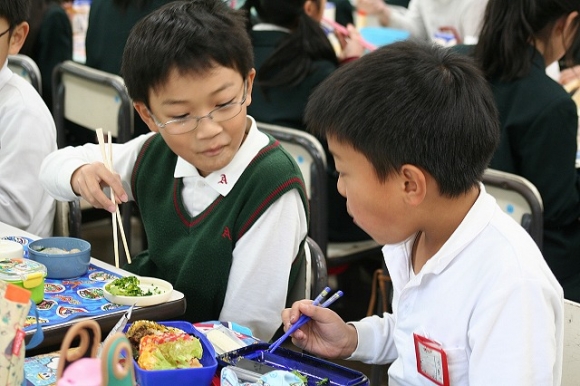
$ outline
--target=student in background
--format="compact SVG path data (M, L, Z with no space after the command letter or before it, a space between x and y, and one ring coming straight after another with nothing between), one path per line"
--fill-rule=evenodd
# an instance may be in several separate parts
M487 0L410 0L408 4L408 10L404 10L390 6L382 0L357 0L356 7L369 15L376 15L379 19L380 23L385 26L409 31L411 36L425 40L435 40L440 32L451 32L458 43L473 43L479 34L484 11Z
M244 13L229 8L222 0L190 0L170 3L149 14L132 29L123 56L122 74L136 110L153 133L143 135L123 144L113 144L114 174L104 166L99 146L94 144L61 149L46 158L41 173L43 186L54 196L66 200L81 196L94 206L114 213L115 205L101 189L107 185L113 189L117 203L134 200L139 208L149 247L124 268L138 275L159 277L168 281L186 296L188 307L182 318L191 322L214 320L232 321L251 328L256 337L268 341L279 327L288 289L302 269L308 217L307 198L300 171L294 160L274 139L259 131L253 119L245 114L251 101L254 77L251 42L246 32Z
M60 63L67 60L72 60L73 48L73 40L71 22L64 8L64 3L69 1L57 0L33 0L31 10L31 14L29 20L30 28L30 32L20 52L32 58L38 66L40 70L42 79L42 97L48 107L51 111L53 107L52 98L52 74L55 67Z
M331 309L314 306L310 300L299 301L283 312L283 323L286 330L303 314L313 319L293 333L293 343L308 352L328 358L341 358L379 364L391 363L388 371L390 385L560 385L563 349L563 304L562 289L529 234L500 208L480 181L498 143L500 134L497 111L487 82L470 59L431 43L408 40L385 46L336 71L313 92L306 109L306 121L311 132L326 136L339 173L338 191L347 197L349 211L357 223L383 246L384 259L392 280L393 290L392 311L347 324Z
M580 177L575 167L578 123L577 107L560 85L546 74L546 67L564 56L565 52L574 52L572 42L580 42L580 3L576 0L490 0L486 11L481 35L474 51L476 61L490 82L500 114L502 133L500 144L490 164L493 168L523 176L535 185L541 194L544 206L544 226L543 255L563 287L566 298L580 302Z
M341 61L347 62L361 56L365 50L357 39L361 35L350 25L351 37L343 40L342 57L338 58L334 50L320 24L326 0L247 0L243 8L249 12L253 8L256 12L259 22L251 27L250 34L254 51L254 59L257 72L252 104L247 111L258 121L304 130L305 126L303 116L308 97L317 86L340 66ZM351 241L370 239L352 220L346 211L344 198L337 194L335 187L337 178L331 158L328 153L328 211L329 241ZM320 139L326 148L324 138Z
M38 175L43 158L56 149L56 128L50 112L34 87L20 76L12 72L7 65L7 55L18 53L26 38L29 30L27 21L30 4L28 0L1 0L0 5L0 63L2 63L0 70L0 221L42 237L52 236L55 207L55 201L40 186Z

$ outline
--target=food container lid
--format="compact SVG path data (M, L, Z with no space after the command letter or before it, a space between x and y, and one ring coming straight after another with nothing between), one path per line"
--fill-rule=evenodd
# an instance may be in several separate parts
M13 241L18 243L22 245L24 252L24 257L28 257L28 247L30 243L34 241L33 239L27 237L21 236L5 236L0 239L0 240L4 240Z
M11 259L0 259L0 279L9 282L22 282L24 288L33 288L41 284L43 279L47 276L47 271L46 266L40 263L27 259L21 259L13 258Z
M15 241L0 239L0 258L21 258L23 255L23 246Z

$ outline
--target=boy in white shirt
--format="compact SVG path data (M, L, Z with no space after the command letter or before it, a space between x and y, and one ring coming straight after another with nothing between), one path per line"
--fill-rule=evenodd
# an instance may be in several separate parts
M22 46L28 34L29 26L26 21L30 5L29 0L1 0L0 5L0 216L0 221L41 237L52 237L55 208L55 201L40 185L38 176L42 160L50 153L57 149L55 123L47 107L32 85L8 68L8 55L17 54Z
M246 114L255 75L252 49L242 12L229 8L222 0L194 0L169 3L148 15L133 28L125 48L122 67L123 77L136 110L153 133L143 135L123 144L113 144L114 174L105 168L98 145L92 144L62 149L47 158L43 165L43 185L53 195L63 200L71 200L80 195L93 205L114 212L115 204L101 188L107 186L113 188L117 203L134 200L138 206L147 236L148 250L140 253L125 269L142 276L153 276L167 280L187 297L187 311L181 318L193 322L213 320L231 321L249 327L257 338L269 341L279 327L288 289L293 283L304 261L303 249L308 229L308 203L301 173L293 158L271 137L259 131L253 119Z
M392 363L389 369L389 385L560 385L563 342L563 292L534 242L521 226L502 211L480 182L499 140L499 124L493 97L486 81L469 59L429 43L406 41L386 46L340 69L317 88L310 98L306 113L307 126L314 134L326 136L339 173L338 190L347 198L347 207L355 222L378 242L384 244L383 252L393 285L392 312L346 324L334 311L313 306L307 299L282 312L286 330L304 313L314 319L293 334L293 343L308 351L328 358L344 358L379 364Z

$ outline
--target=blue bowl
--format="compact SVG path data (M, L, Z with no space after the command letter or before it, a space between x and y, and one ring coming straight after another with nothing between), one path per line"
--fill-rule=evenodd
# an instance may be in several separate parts
M82 239L71 237L50 237L37 240L30 243L28 249L29 259L36 261L45 265L47 269L47 278L52 279L66 279L78 277L84 275L88 270L90 263L91 247L90 243ZM77 248L80 252L73 252L51 253L43 252L48 248L58 248L68 252Z

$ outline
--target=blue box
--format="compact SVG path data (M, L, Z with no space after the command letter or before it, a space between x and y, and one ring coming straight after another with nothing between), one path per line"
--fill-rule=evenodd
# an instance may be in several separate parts
M227 366L236 366L237 362L239 358L244 358L276 369L289 371L296 370L307 377L308 381L308 386L315 386L317 382L325 378L329 380L328 386L368 386L370 383L366 375L358 371L303 353L279 347L272 353L267 351L270 345L267 343L257 343L218 356L217 359L220 369Z
M217 369L217 362L215 356L215 351L212 345L203 333L199 332L191 323L183 321L162 321L156 323L170 327L178 328L199 339L203 349L203 353L200 362L203 367L199 368L164 370L144 370L140 368L135 360L133 360L134 364L136 381L139 386L180 385L203 386L210 386ZM126 332L132 324L128 324L123 331Z

